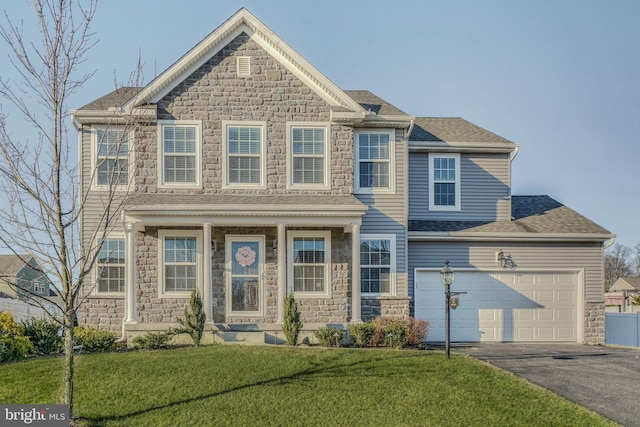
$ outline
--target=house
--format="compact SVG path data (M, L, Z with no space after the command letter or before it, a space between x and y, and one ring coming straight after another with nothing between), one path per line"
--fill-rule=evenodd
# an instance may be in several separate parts
M610 288L608 292L618 292L622 291L635 292L640 292L640 277L619 277Z
M84 245L91 245L90 231L104 212L101 194L115 185L123 191L122 225L104 240L94 275L86 284L87 299L78 313L81 324L121 331L124 337L169 328L182 316L192 288L201 291L210 336L273 342L281 330L284 297L291 292L298 302L306 333L326 325L345 325L384 316L403 318L412 315L431 322L429 340L443 340L444 295L439 273L446 259L456 271L452 290L465 292L452 316L452 340L604 342L603 247L613 234L548 196L511 196L511 172L518 145L463 119L414 117L366 90L342 90L243 7L146 86L119 89L73 112L81 146L82 191L88 193L88 204L82 219ZM119 140L127 141L117 149L107 148ZM133 117L136 129L126 128Z
M33 296L54 296L55 294L50 283L47 279L45 274L40 271L40 268L34 256L30 254L11 254L9 255L0 255L0 297L19 299L26 301Z

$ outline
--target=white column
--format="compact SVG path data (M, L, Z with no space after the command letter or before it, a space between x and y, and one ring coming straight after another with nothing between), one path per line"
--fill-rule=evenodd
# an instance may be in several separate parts
M125 323L136 323L136 313L137 309L136 298L136 293L135 274L136 270L135 249L136 240L134 223L127 223L126 226L125 252L126 262L125 285L126 289L125 294Z
M278 224L277 227L277 272L278 290L277 294L278 314L278 323L282 323L284 319L284 302L286 291L286 230L284 224Z
M360 224L353 224L352 227L352 310L351 323L357 323L361 322L361 301L360 278Z
M203 252L204 256L203 269L204 267L203 276L203 289L202 294L203 302L203 306L207 322L213 322L212 303L212 239L212 225L209 223L203 223L203 242L204 248Z

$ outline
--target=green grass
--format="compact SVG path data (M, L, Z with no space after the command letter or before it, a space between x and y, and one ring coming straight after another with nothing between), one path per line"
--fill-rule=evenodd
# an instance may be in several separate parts
M83 355L76 358L76 414L89 426L216 426L220 425L357 426L597 426L616 425L603 418L523 380L465 356L455 355L448 361L440 351L421 351L366 350L220 345L159 351ZM60 393L62 358L44 358L0 366L0 403L55 403Z

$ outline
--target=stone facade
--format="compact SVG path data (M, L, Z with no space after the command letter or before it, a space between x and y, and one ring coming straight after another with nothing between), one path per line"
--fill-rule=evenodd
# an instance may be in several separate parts
M603 303L585 303L585 317L584 338L584 342L588 344L604 344L605 340L605 308Z

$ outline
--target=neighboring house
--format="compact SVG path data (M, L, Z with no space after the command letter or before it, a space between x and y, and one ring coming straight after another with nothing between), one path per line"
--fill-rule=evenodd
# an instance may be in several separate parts
M635 292L640 292L640 277L619 277L610 288L608 292L618 292L622 291Z
M15 255L0 255L0 294L8 298L13 298L27 301L33 296L54 296L53 290L49 282L44 274L40 272L40 268L34 256L30 254L25 254Z
M511 196L511 165L519 146L460 118L416 118L365 90L349 91L339 88L251 14L243 8L145 87L120 89L72 112L81 138L83 191L89 190L88 207L83 218L84 242L103 212L101 191L114 181L115 170L126 200L122 215L124 227L109 234L98 258L97 270L85 289L90 294L79 314L80 323L120 331L128 337L151 330L165 330L182 317L192 288L203 294L208 330L221 334L256 330L272 337L282 330L284 297L291 292L296 297L307 332L326 325L344 325L381 316L403 318L412 315L431 322L429 340L444 339L444 289L438 274L447 258L456 272L452 290L466 292L452 316L452 340L604 342L603 245L613 234L547 196ZM105 149L124 132L115 124L132 115L140 119L122 151Z

